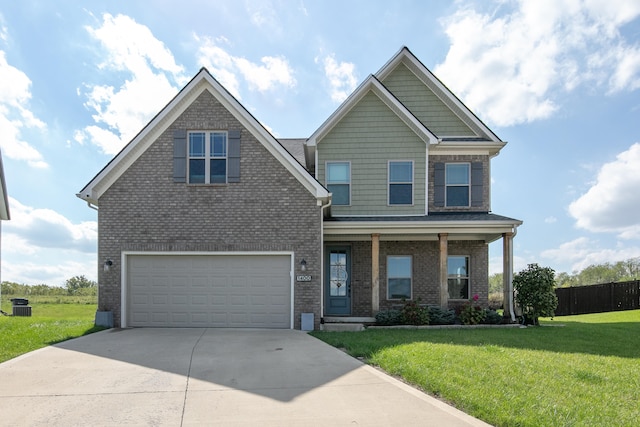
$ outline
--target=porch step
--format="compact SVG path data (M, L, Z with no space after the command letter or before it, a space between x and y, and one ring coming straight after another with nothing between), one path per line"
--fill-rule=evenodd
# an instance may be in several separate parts
M359 332L360 331L364 331L364 325L361 323L325 323L320 325L320 329L323 331L332 331L336 332L349 331Z
M362 317L340 316L325 316L323 320L325 324L328 323L354 323L371 324L375 324L375 317Z

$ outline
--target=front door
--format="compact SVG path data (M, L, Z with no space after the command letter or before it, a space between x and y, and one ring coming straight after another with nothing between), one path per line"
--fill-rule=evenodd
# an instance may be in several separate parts
M351 297L350 274L351 270L350 247L332 247L327 247L325 261L326 266L325 283L325 298L326 306L325 310L327 315L351 315Z

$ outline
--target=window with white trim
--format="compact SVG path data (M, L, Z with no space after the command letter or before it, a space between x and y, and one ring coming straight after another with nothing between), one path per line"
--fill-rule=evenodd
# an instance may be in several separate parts
M413 161L389 161L388 166L388 201L389 205L413 205Z
M327 188L332 194L332 205L350 205L350 182L351 178L350 171L350 162L326 162L326 180Z
M227 133L219 131L202 131L188 133L188 182L194 184L225 184L227 181Z
M445 166L445 177L446 207L466 207L470 206L470 163L447 163Z
M393 300L410 299L412 298L412 256L387 256L387 299Z
M469 256L449 256L447 260L448 284L448 291L449 299L458 299L469 300Z

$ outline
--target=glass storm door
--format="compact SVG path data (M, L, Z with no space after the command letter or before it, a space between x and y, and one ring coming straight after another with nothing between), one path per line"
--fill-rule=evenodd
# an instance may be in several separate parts
M346 247L328 247L325 258L326 268L325 281L326 315L351 315L351 307L350 270L351 269L350 248Z

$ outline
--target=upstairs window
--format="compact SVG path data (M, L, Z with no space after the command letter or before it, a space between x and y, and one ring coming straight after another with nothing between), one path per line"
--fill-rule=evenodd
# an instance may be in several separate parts
M466 163L447 163L445 167L446 197L446 207L466 207L470 206L470 164Z
M188 136L188 182L194 184L223 184L227 183L227 132L190 132Z
M326 165L326 180L327 188L332 194L332 205L350 205L350 182L351 178L350 173L350 162L328 162Z
M388 201L389 205L413 205L413 161L390 161L388 165Z
M447 261L448 279L448 289L449 299L462 299L466 300L469 299L469 257L465 256L449 256Z

